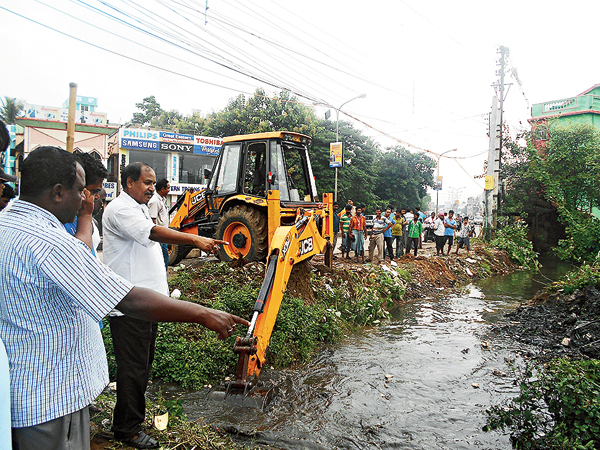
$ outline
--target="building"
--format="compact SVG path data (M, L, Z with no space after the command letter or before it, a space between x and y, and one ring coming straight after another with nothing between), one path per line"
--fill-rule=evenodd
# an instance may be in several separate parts
M222 139L202 136L186 135L170 131L124 127L108 123L107 114L96 110L98 102L96 97L77 96L76 106L74 146L74 152L88 153L104 163L109 173L107 180L104 184L108 202L116 197L120 191L119 181L120 169L133 162L142 162L149 165L155 170L157 179L167 178L172 186L168 203L173 204L177 196L189 188L200 189L204 187L204 174L206 169L211 169L222 145ZM25 105L24 116L17 119L17 134L22 134L22 143L13 148L12 153L14 170L18 173L18 163L37 147L48 145L66 148L66 139L68 115L68 99L61 108L29 104Z
M222 139L212 137L189 135L153 129L123 127L110 137L108 145L108 155L107 166L109 173L105 187L107 191L107 201L115 197L120 189L119 184L120 169L133 162L141 162L150 166L155 170L157 180L164 178L170 181L171 189L169 197L171 205L177 196L190 188L198 190L205 187L205 169L212 169L216 157L219 153L222 145Z
M600 130L600 84L597 84L578 95L574 97L557 100L553 100L533 105L531 110L532 118L528 120L532 127L533 136L536 148L539 150L547 147L548 143L548 130L551 125L567 126L574 124L591 124Z

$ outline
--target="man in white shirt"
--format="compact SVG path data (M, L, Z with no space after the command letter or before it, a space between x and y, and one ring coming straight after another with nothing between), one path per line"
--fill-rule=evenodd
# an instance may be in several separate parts
M445 229L444 220L445 216L443 212L440 212L437 219L434 223L434 232L436 243L436 255L440 255L443 256L443 249L445 242Z
M150 166L137 162L129 165L122 170L121 179L123 190L120 195L109 203L103 215L103 262L117 273L136 286L152 289L168 296L168 285L160 243L183 244L197 247L206 252L213 253L223 241L216 240L176 231L164 226L158 226L152 221L147 204L155 192L155 172ZM114 309L110 314L110 323L117 366L117 401L114 412L113 429L115 438L138 448L156 448L159 444L143 432L141 426L145 417L145 392L154 354L154 347L158 324L123 315Z
M170 191L170 185L167 179L163 178L157 182L155 188L156 190L148 205L150 216L154 223L160 226L169 227L170 223L169 216L169 209L166 203L166 198ZM168 244L164 243L160 243L165 263L165 268L168 268L168 262L169 258L168 251Z

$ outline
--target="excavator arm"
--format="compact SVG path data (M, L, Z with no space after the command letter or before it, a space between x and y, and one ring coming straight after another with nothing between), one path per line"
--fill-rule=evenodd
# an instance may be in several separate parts
M331 240L333 229L331 194L324 194L324 202L319 209L305 211L300 209L295 224L288 226L278 225L273 232L267 260L266 274L253 310L251 324L245 337L237 337L233 350L239 357L235 380L230 383L231 388L243 388L245 392L257 382L260 371L265 362L267 349L270 339L293 266L317 254L323 253L327 255L332 253ZM279 191L271 191L268 198L269 204L269 217L273 217L279 204ZM331 257L327 258L330 266Z

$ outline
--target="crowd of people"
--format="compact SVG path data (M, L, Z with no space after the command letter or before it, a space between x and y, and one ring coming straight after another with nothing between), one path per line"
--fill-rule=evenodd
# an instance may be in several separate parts
M464 247L467 253L471 250L470 238L475 236L475 227L466 216L462 217L453 211L425 214L418 206L414 210L407 208L396 209L390 205L383 210L379 207L375 208L375 216L370 227L366 225L365 206L356 206L349 200L341 212L338 202L334 202L334 231L333 246L341 251L341 258L349 260L353 259L358 262L369 262L378 263L387 259L392 260L397 259L413 251L416 257L424 242L434 241L436 246L436 255L444 256L444 248L447 247L446 255L450 254L456 236L455 255ZM368 257L365 253L365 243L368 239ZM337 246L341 237L341 246Z

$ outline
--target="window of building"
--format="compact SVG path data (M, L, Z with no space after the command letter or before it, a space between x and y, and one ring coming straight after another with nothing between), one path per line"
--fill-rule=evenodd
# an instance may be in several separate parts
M81 111L89 111L89 106L87 105L81 105Z
M129 163L140 162L153 168L155 172L157 181L163 178L167 178L167 171L169 155L168 153L149 151L129 150Z
M208 181L204 179L204 169L212 169L215 159L214 157L191 154L178 154L179 158L179 183L204 184Z

